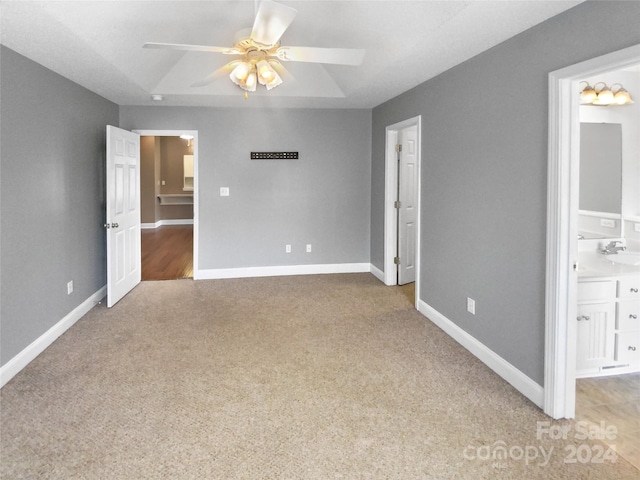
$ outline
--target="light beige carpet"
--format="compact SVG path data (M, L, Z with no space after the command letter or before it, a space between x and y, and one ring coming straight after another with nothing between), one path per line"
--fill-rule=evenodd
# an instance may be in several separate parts
M640 473L624 460L598 462L599 442L577 439L572 421L552 422L550 426L568 428L567 440L537 437L537 422L550 421L547 416L416 311L401 288L386 287L369 274L354 274L209 281L184 280L143 283L110 310L99 304L1 390L1 478L174 479L632 479ZM570 455L580 448L581 458Z

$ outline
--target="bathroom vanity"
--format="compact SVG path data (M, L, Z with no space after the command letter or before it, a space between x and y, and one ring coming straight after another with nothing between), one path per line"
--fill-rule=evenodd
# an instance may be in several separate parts
M640 371L640 264L635 266L634 257L622 255L617 260L627 263L617 263L615 255L604 255L600 253L580 252L578 270L577 309L577 350L576 377L580 378L637 372Z

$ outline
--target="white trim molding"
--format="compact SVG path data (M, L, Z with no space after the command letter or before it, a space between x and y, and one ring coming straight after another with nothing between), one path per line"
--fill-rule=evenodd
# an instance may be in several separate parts
M371 272L371 265L368 263L351 263L347 264L329 264L307 265L277 266L251 267L242 268L212 269L194 271L194 280L213 279L247 278L254 277L284 276L297 275L332 274L343 273L367 273Z
M24 349L0 368L0 389L56 340L60 336L72 326L106 296L106 285L105 285L87 299Z
M586 210L579 210L579 214L582 215L592 217L604 218L609 219L621 219L623 215L613 213L601 212Z
M577 237L579 173L579 82L585 78L634 65L640 64L640 44L549 73L549 117L547 229L545 332L544 412L554 418L573 418L575 414L575 399L576 325L568 319L576 318L577 275L573 269L578 253Z
M539 407L542 407L544 398L544 388L534 381L514 366L454 323L432 307L420 299L418 310L429 320L436 325L466 349L517 390Z
M375 266L376 265L371 264L370 267L370 272L383 283L385 282L384 273L382 270Z
M160 220L154 223L142 223L141 226L142 229L154 229L158 228L162 226L171 225L194 225L194 219L166 219L164 220Z

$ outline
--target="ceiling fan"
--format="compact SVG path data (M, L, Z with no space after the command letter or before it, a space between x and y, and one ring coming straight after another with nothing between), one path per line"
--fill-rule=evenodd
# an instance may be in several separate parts
M248 98L248 92L254 92L258 83L264 86L269 90L283 83L281 76L287 73L280 61L290 61L358 66L362 63L366 50L359 49L304 47L280 46L280 38L295 18L297 10L270 0L262 0L259 6L250 36L239 41L232 47L220 47L212 46L147 42L142 47L147 48L219 53L240 56L193 85L195 87L207 85L226 73L230 72L229 77L239 87L245 91L244 96Z

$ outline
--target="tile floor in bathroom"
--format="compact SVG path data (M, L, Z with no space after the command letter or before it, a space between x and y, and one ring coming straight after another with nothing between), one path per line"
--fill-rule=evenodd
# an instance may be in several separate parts
M617 429L616 439L607 443L614 446L618 454L640 469L640 373L603 377L578 379L576 390L576 419L590 422L599 426L602 420L607 425L614 425Z

